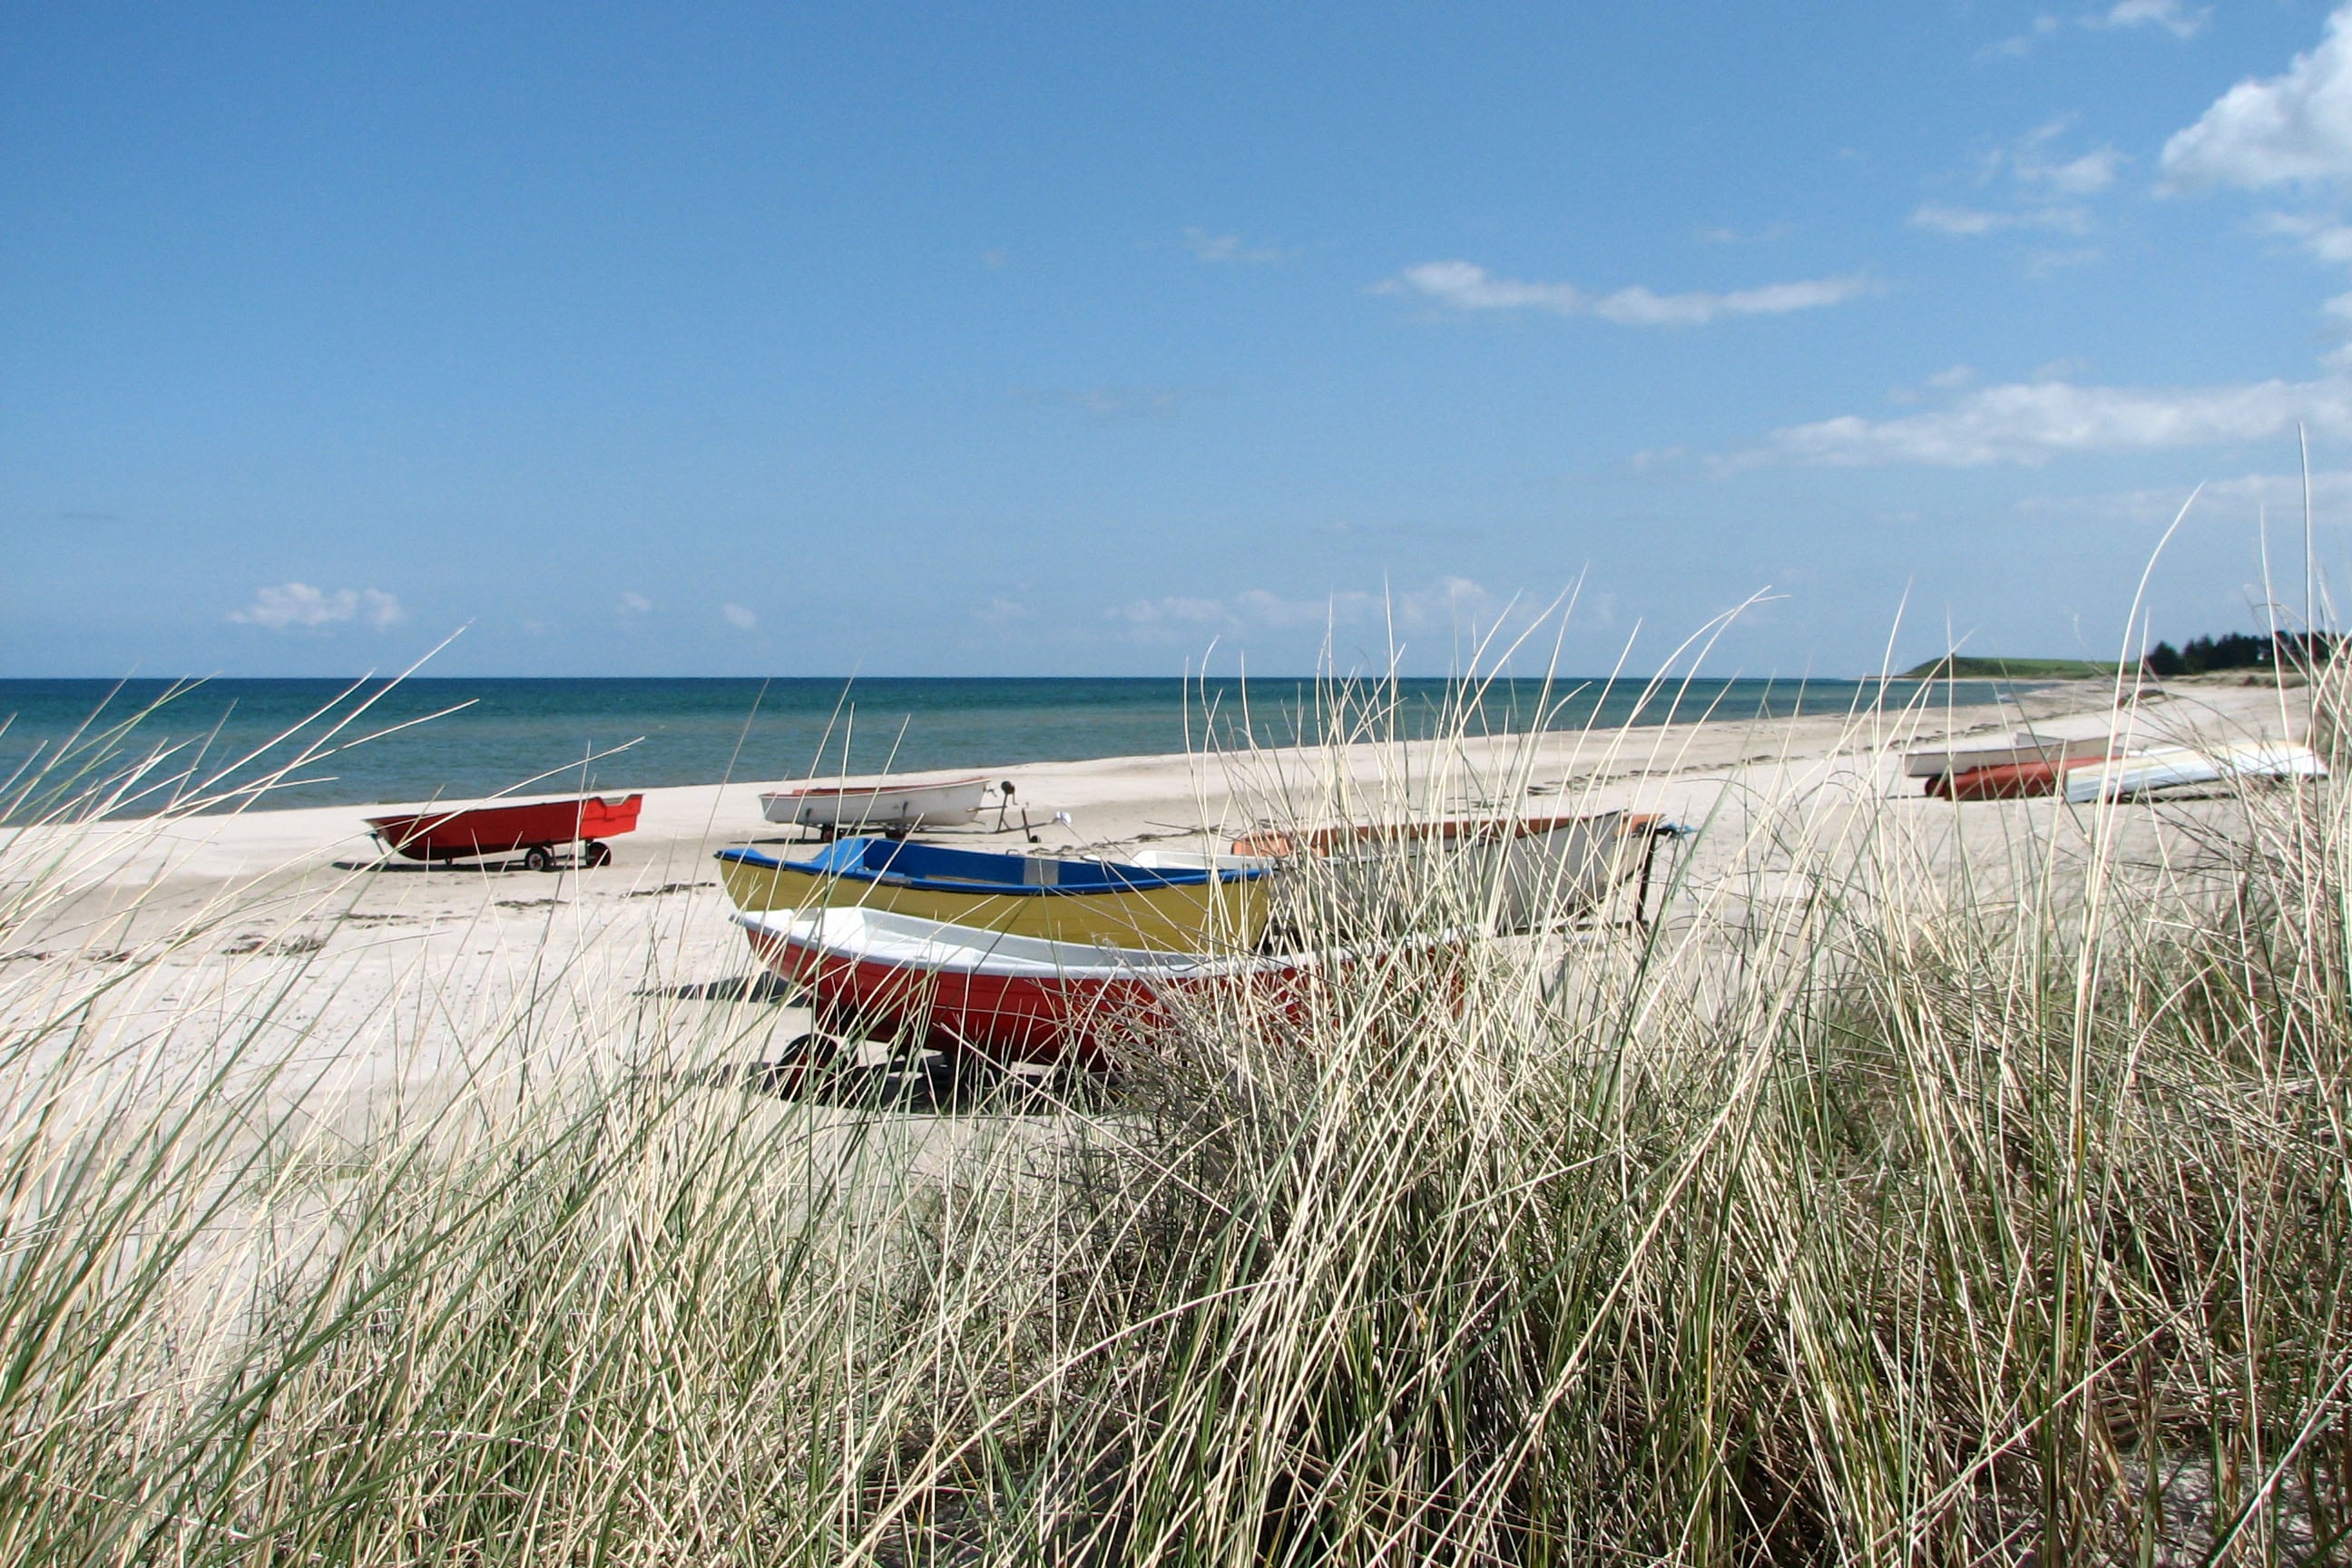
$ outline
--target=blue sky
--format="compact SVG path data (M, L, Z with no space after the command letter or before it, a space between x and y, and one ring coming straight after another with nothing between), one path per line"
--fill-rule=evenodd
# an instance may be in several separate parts
M1853 674L1940 649L2111 655L2150 551L2193 489L2206 488L2152 575L2156 635L2255 626L2263 508L2285 597L2302 604L2298 422L2309 428L2321 563L2342 581L2352 484L2352 6L2098 0L2087 5L1103 7L408 8L13 5L0 24L0 675L326 674L397 668L463 625L443 674L1134 674L1310 668L1328 634L1339 659L1442 673L1481 635L1579 590L1560 663L1651 669L1717 614L1768 590L1714 645L1709 673Z

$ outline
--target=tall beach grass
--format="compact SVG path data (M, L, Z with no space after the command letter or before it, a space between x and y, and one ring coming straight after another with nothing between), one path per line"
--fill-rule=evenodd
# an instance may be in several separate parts
M946 1103L775 1095L740 1068L789 1032L760 989L713 987L639 928L547 945L488 1002L449 964L420 958L353 1020L320 1001L352 982L326 953L255 953L234 984L193 985L173 956L237 912L211 904L143 929L136 947L66 917L126 832L69 805L127 771L78 753L42 825L0 847L0 1561L49 1563L2301 1563L2352 1557L2352 812L2328 785L2238 789L2181 805L1934 807L1885 798L1872 761L1925 715L1857 714L1837 763L1759 768L1757 790L1726 794L1659 892L1660 922L1377 949L1317 988L1194 999L1135 1043L1115 1082L1076 1094L1021 1078ZM1259 818L1304 824L1590 806L1597 784L1551 793L1539 747L1403 742L1380 686L1332 685L1326 728L1357 745L1220 759ZM1460 928L1492 900L1434 855L1398 873L1401 924ZM1591 776L1670 763L1632 732L1587 738ZM337 1074L358 1053L418 1065L344 1094ZM2298 691L2330 746L2339 671ZM358 872L302 894L330 903L367 890Z

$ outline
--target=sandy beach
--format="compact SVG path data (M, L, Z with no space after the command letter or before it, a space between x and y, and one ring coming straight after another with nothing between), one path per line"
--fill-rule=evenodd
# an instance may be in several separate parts
M557 1027L567 998L623 990L667 1016L652 1028L677 1033L685 1015L721 1007L747 1060L806 1027L802 1009L775 1005L735 927L710 855L729 844L786 849L803 839L761 819L758 783L648 790L638 832L614 841L609 867L530 873L514 858L446 869L384 858L362 820L380 808L300 808L37 831L38 851L57 858L50 895L0 959L0 1000L20 1016L70 991L76 976L133 954L153 958L110 1003L120 1028L177 1038L263 1016L322 1056L304 1091L362 1103L394 1079L416 1087L449 1068L457 1041ZM1735 882L1749 901L1793 896L1773 879L1773 847L1794 825L1815 846L1841 832L1847 804L1881 796L1930 866L2014 868L2021 841L2063 851L2080 837L2083 814L2044 800L1951 805L1900 774L1903 751L1950 742L2000 742L2024 724L2049 737L2126 733L2146 743L2192 737L2301 739L2295 693L2215 679L2149 692L2122 710L2100 682L2040 687L2012 705L1840 719L1692 723L1614 731L1206 756L1127 758L1011 768L1018 805L925 838L994 850L1113 858L1148 845L1207 847L1258 826L1349 819L1349 804L1376 795L1431 816L1648 811L1701 830L1681 844L1646 912L1669 927ZM2162 810L2126 807L2127 835L2160 854L2167 825L2194 824L2204 806L2191 800ZM614 1023L607 1017L576 1028L576 1049L610 1047ZM11 874L21 879L37 863L30 841L11 849Z

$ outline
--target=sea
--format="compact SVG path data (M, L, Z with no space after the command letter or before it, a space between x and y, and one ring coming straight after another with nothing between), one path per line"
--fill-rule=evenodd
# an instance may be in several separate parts
M646 787L953 769L1013 777L1022 764L1317 741L1336 732L1422 737L1455 725L1486 733L1846 713L1872 706L1970 706L2000 700L2011 683L1821 680L1496 680L1471 688L1452 679L1409 679L1340 687L1311 679L416 679L403 681L243 679L170 680L0 679L0 819L26 821L97 788L113 792L106 815L470 799L502 794L608 793Z

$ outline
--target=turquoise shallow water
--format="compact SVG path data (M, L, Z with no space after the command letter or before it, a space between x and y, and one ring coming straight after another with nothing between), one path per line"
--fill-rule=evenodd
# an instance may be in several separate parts
M265 804L289 806L477 797L508 790L550 793L947 768L1000 772L1024 763L1185 751L1210 737L1227 746L1239 741L1243 692L1238 683L1148 679L415 679L394 686L307 679L218 679L177 693L163 681L0 680L0 781L90 744L89 735L151 710L114 741L100 774L163 749L172 753L154 776L193 775L221 787L252 780L298 756L297 742L272 741L290 730L315 742L338 718L373 700ZM1474 722L1492 731L1526 731L1543 714L1553 728L1654 724L1709 714L1726 720L1844 712L1864 704L1990 702L2001 688L1989 681L1926 689L1915 682L1706 680L1643 694L1641 683L1504 681L1489 687ZM1246 692L1251 728L1262 743L1316 734L1314 689L1308 681L1252 679ZM1399 729L1425 735L1459 692L1452 681L1401 681L1394 689Z

